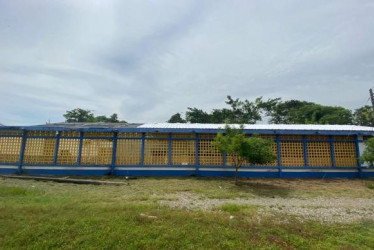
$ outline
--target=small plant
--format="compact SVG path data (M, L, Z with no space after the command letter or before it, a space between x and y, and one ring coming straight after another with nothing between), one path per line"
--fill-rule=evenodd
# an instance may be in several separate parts
M253 164L265 164L273 162L277 158L271 148L271 142L267 140L261 138L257 135L250 137L246 137L243 131L243 125L241 125L239 129L235 128L231 128L228 124L225 127L225 135L221 132L215 137L214 142L215 147L223 154L227 154L227 156L232 158L233 163L235 167L235 184L237 184L238 176L238 171L241 166L247 161Z
M369 164L369 166L373 166L374 164L374 137L372 137L365 142L366 148L363 153L360 159L361 164L365 163L365 162Z

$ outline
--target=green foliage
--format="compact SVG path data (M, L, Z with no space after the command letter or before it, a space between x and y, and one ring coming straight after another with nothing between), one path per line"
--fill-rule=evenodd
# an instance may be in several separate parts
M187 123L185 122L187 121L182 118L180 113L175 113L177 114L172 115L170 119L166 122L171 123Z
M221 153L225 153L233 157L234 162L235 166L239 167L246 161L247 161L253 164L264 164L269 163L275 160L276 156L273 152L271 148L271 141L263 139L256 135L248 138L244 135L243 130L243 126L240 127L240 129L232 128L228 125L226 125L225 130L225 136L221 131L214 140L214 144Z
M113 123L124 122L126 121L119 121L118 119L118 115L115 113L113 114L109 117L103 116L105 115L95 117L92 111L79 108L77 108L72 110L66 111L67 112L63 115L64 117L66 122L108 122Z
M296 100L283 101L279 98L264 100L260 97L255 99L254 101L235 99L228 95L225 103L230 107L219 109L213 109L210 113L201 109L189 107L186 113L185 121L178 113L169 118L171 121L176 120L179 122L202 123L222 123L253 124L261 120L263 116L269 117L269 122L276 124L354 124L374 126L373 113L366 107L356 110L353 120L352 111L343 107L322 105L311 102Z
M374 164L374 137L372 137L365 142L366 148L360 158L361 165L362 164L366 162L371 166L373 166Z
M232 128L228 125L226 125L225 130L225 135L221 132L217 134L215 138L213 143L218 150L223 154L227 154L228 156L232 158L234 165L236 169L236 183L237 179L238 169L243 165L245 161L249 162L253 164L265 164L269 163L273 161L277 158L271 148L271 141L263 139L256 135L251 137L247 138L243 132L243 124L239 129L235 128Z
M227 101L225 102L230 108L214 109L209 113L197 108L191 108L190 106L186 112L185 120L181 117L176 116L180 113L178 113L172 116L169 121L176 119L180 122L201 123L226 123L249 124L253 124L262 119L261 114L264 109L263 105L269 105L274 100L268 100L266 103L262 101L261 97L256 99L253 101L234 99L230 96L227 96Z
M353 115L353 120L354 124L364 126L374 126L374 115L373 111L371 107L366 105L366 106L356 109Z
M273 99L263 103L262 105L266 111L266 113L270 118L270 123L281 124L352 124L353 122L352 112L346 108L320 105L315 103L296 100L292 100L283 102L280 98L276 99Z
M186 121L190 122L191 123L210 123L212 122L212 118L211 115L200 109L195 108L191 108L189 107L187 112L186 113Z

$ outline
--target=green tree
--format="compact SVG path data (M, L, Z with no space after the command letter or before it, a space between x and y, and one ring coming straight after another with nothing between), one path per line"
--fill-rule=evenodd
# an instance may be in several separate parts
M95 122L95 118L94 115L91 110L86 110L79 108L78 108L68 111L63 115L66 120L66 122Z
M125 121L119 121L118 119L118 115L115 113L110 116L111 117L107 117L104 115L95 117L95 116L91 110L87 110L79 108L77 108L72 110L66 111L67 112L63 115L64 117L66 122L107 122L114 123L123 122L127 122Z
M270 117L269 123L282 124L352 124L353 122L352 112L348 109L342 107L326 106L317 104L310 102L301 101L297 100L291 100L283 102L279 97L278 99L274 99L267 101L272 103L263 102L262 106L263 105L266 115Z
M183 119L180 113L175 113L177 114L172 115L170 119L166 122L171 123L186 123L186 120Z
M211 115L204 111L200 109L194 108L190 108L190 106L186 112L186 121L193 123L211 123L212 121Z
M361 165L362 164L366 162L369 163L370 166L373 166L374 164L374 137L372 137L365 142L366 148L360 158Z
M239 183L238 182L238 173L239 169L246 161L255 164L265 164L273 162L277 157L274 153L271 148L271 141L263 139L256 135L250 137L246 137L243 131L243 125L241 125L239 129L235 128L231 128L228 124L225 127L225 135L220 131L215 138L213 143L216 148L223 154L227 154L227 156L232 158L233 163L235 167L235 184Z
M374 114L372 109L370 106L366 105L366 106L356 109L353 115L353 120L354 124L364 126L374 126Z

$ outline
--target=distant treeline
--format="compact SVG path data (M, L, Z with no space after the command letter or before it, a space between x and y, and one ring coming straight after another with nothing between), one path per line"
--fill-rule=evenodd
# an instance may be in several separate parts
M255 99L254 101L235 99L228 95L226 102L228 108L214 109L209 112L203 110L195 107L194 108L188 107L183 117L180 112L172 115L168 121L170 123L225 123L254 124L259 121L265 120L272 124L341 124L369 126L374 126L374 117L373 112L370 106L364 106L353 111L343 107L337 106L329 106L298 100L292 100L284 101L279 98L265 100L261 97ZM120 121L117 114L115 113L108 117L104 115L100 116L95 116L91 110L77 108L66 112L64 115L66 122L110 122L114 123L127 121Z
M253 124L264 119L273 124L350 124L366 126L374 126L374 117L373 112L370 106L364 106L353 111L340 106L327 106L306 101L294 100L283 101L279 98L264 100L260 97L252 101L246 100L234 99L230 96L227 96L226 104L229 107L220 109L213 109L210 113L201 109L188 107L184 117L179 113L172 115L168 121L171 123L224 123Z

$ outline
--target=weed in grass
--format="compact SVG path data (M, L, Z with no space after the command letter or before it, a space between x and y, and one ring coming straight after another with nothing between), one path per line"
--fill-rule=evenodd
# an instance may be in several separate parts
M367 186L368 188L373 190L374 188L374 184L373 183L369 183Z

